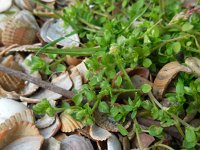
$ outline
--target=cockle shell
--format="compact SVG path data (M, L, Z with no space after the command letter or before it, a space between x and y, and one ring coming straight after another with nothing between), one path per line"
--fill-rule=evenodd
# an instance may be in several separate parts
M60 121L58 117L56 117L56 119L54 123L50 126L46 128L42 129L40 129L41 136L42 134L44 138L47 139L55 135L60 129L61 125Z
M35 8L36 4L31 0L15 0L15 3L19 8L24 9L31 11Z
M122 150L121 145L117 137L113 134L112 135L107 141L107 150Z
M67 113L63 112L60 116L61 124L61 131L64 132L72 132L76 130L76 129L80 129L84 127L85 126L78 121L73 118L69 115Z
M158 98L162 98L163 95L165 91L169 84L176 75L180 72L185 72L190 73L192 72L190 68L187 67L182 65L176 61L168 63L164 66L163 67L158 73L154 81L153 87L153 91L154 95Z
M90 131L90 136L95 140L99 141L103 141L109 138L110 136L111 138L111 133L104 129L99 127L94 124L92 126L91 124Z
M42 144L43 140L43 138L39 133L38 129L32 124L28 122L17 122L7 121L7 122L0 125L0 149L11 150L27 150L28 147L31 150L39 150Z
M46 114L47 115L45 115L40 119L37 120L35 124L36 124L37 127L41 129L42 128L46 128L52 125L56 119L55 116L51 117Z
M90 140L87 139L81 136L74 134L76 135L71 135L65 138L61 143L61 150L67 150L65 149L70 150L94 150L94 149L90 141Z
M0 13L1 13L7 10L11 7L12 3L12 0L5 0L7 1L4 0L0 0L0 5L1 3L0 8Z
M33 44L36 40L36 34L39 29L39 27L35 19L32 14L29 11L23 10L19 12L18 12L13 16L10 19L7 23L5 29L2 33L2 42L5 46L9 46L13 44L25 45L26 44Z
M9 99L4 98L0 98L0 123L4 122L5 120L14 115L17 113L22 112L28 109L25 105L19 102Z
M11 76L5 73L1 72L0 73L0 84L2 88L3 86L4 90L9 91L14 91L19 92L23 87L24 89L24 81L14 76ZM10 55L4 60L3 61L1 64L7 67L20 71L22 71L22 68L14 61L14 57L11 55Z
M61 98L62 96L62 95L55 93L46 89L42 89L30 97L29 98L21 96L20 98L23 102L24 101L31 103L36 103L40 101L45 98L47 98L49 100L57 100ZM69 73L67 72L63 72L63 73L59 75L60 76L54 78L51 83L67 90L70 90L72 87L72 82L69 76Z
M72 67L70 77L73 83L73 88L76 90L80 90L81 89L83 84L82 77L78 70L79 69L73 68Z
M71 26L66 27L65 28L64 23L61 19L59 20L49 19L51 20L46 21L43 25L40 31L40 35L45 42L49 42L48 43L58 39L67 35L74 31ZM78 47L80 42L80 40L77 34L74 34L70 36L65 38L61 41L56 44L66 47L71 47L73 46Z

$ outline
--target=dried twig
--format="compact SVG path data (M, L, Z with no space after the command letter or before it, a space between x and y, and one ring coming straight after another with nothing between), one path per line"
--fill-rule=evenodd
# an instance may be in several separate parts
M28 81L37 85L41 87L49 90L62 95L63 96L67 98L72 98L74 95L75 94L71 91L66 90L60 87L54 85L50 83L36 78L26 74L19 71L14 70L9 68L2 65L0 65L0 71L8 74L12 76L14 76L26 81Z

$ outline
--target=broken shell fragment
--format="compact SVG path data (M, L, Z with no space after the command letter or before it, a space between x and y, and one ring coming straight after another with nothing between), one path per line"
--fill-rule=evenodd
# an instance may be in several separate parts
M46 114L47 115L45 115L40 119L37 120L35 124L37 127L41 129L42 128L46 128L50 126L54 123L55 119L56 119L55 116L51 117Z
M58 117L56 117L56 119L54 123L50 126L46 128L42 129L40 129L41 136L42 134L44 138L47 139L55 135L60 129L61 125L60 121Z
M158 73L154 81L153 87L153 91L154 95L158 98L162 98L163 95L170 82L171 82L173 78L175 78L178 73L180 72L184 72L191 73L191 69L178 63L179 62L175 61L169 63L164 66L163 67Z
M76 129L80 129L84 127L85 126L78 121L73 118L69 115L67 113L63 112L60 116L61 126L61 131L64 132L72 132L76 130Z
M95 140L99 141L103 141L107 139L111 136L111 133L104 129L99 127L94 124L92 126L91 124L90 131L90 136Z
M79 72L76 68L70 70L73 72L71 72L70 77L73 83L73 88L76 90L80 90L82 87L83 83L82 78Z
M82 77L84 83L86 83L88 81L86 77L88 72L88 70L85 63L86 59L84 60L79 64L75 67L73 68L71 69L73 70L75 68L77 69Z
M4 0L0 0L0 5L1 3L0 8L0 13L1 13L7 10L11 7L12 3L12 0L5 0L7 1Z
M68 65L72 65L75 66L79 64L80 62L81 64L82 59L76 58L78 57L74 57L67 55L69 56L66 56L65 60Z
M1 110L0 117L0 123L4 122L4 121L17 113L22 112L28 109L25 105L21 103L10 99L4 98L0 98L0 112Z
M39 150L42 144L43 140L43 138L39 133L38 129L33 124L26 122L17 122L7 121L7 122L0 125L0 149L4 149L9 150L11 149L14 150L16 146L16 149L25 150L28 146L30 149L30 141L34 143L35 144L31 146L34 148L36 148L36 150Z
M89 139L87 139L81 136L74 134L76 135L71 135L65 138L61 143L61 150L67 150L65 149L70 150L94 150L94 149Z
M192 72L193 72L198 76L200 77L200 59L199 59L195 57L190 57L186 59L185 62L188 67L191 68Z
M9 46L13 44L25 45L26 44L33 44L36 40L36 34L39 29L39 27L35 19L32 14L29 11L23 10L19 12L18 12L13 16L10 19L7 23L5 29L2 33L2 42L5 46Z
M42 101L40 100L47 98L45 99L52 100L57 100L61 98L62 96L62 95L55 93L46 89L42 89L30 97L29 98L21 96L20 98L22 102L23 101L30 103L36 103ZM51 83L67 90L70 90L72 87L72 82L69 76L69 73L67 72L63 72L63 73L59 75L60 76L54 78Z
M43 24L43 25L40 32L40 35L44 41L48 43L56 40L62 37L64 37L74 31L71 26L66 27L64 26L64 22L61 20L57 20L51 19L47 21ZM61 41L56 44L66 47L71 47L73 46L78 47L80 42L80 40L77 34L74 34L65 38Z
M19 8L24 9L31 11L35 8L36 4L31 0L15 0L15 3Z
M107 141L107 150L122 150L121 145L117 137L113 134L112 135Z

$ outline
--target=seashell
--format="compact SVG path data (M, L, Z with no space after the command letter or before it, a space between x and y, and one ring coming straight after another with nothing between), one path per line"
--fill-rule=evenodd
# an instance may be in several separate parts
M0 112L1 110L0 117L0 123L4 122L4 121L17 113L22 112L28 109L25 105L21 103L10 99L4 98L0 98Z
M36 103L40 101L45 98L49 100L57 100L61 98L62 96L62 95L55 93L46 89L42 89L30 97L29 98L21 96L20 98L22 102L23 101L30 103ZM72 82L69 76L68 72L64 72L57 77L53 79L51 83L56 85L67 90L70 90L72 86Z
M73 57L68 55L67 57L66 55L65 61L68 65L72 65L75 66L82 62L82 59L76 58L78 57Z
M84 125L74 119L69 115L67 113L63 112L63 114L62 112L60 116L61 126L61 131L64 132L72 132L76 130L76 129L80 129L84 127Z
M47 139L55 135L60 129L61 125L60 121L58 117L56 117L56 119L54 123L50 126L46 128L42 129L40 129L41 136L42 134L44 138Z
M55 0L40 0L43 2L49 3L50 2L55 2Z
M148 84L152 86L153 86L153 83L146 79L138 75L135 75L131 77L131 80L135 87L135 88L139 88L144 84Z
M5 73L1 72L0 73L0 84L2 88L3 86L3 89L10 92L10 91L14 91L19 92L23 87L24 89L24 81L14 76L11 76ZM14 57L11 55L9 55L4 61L3 59L2 65L3 65L10 68L20 71L22 71L22 68L14 61Z
M139 135L140 143L140 147L137 139L135 136L134 143L135 144L137 148L144 149L149 147L155 140L155 138L154 137L149 135L149 134L144 133L140 133Z
M37 128L46 128L50 126L54 123L55 119L56 119L55 116L51 117L47 115L43 115L45 116L43 117L42 118L37 120L35 124Z
M79 64L75 67L79 72L83 79L84 83L86 83L88 81L86 77L88 70L85 64L86 59L84 60Z
M76 90L80 90L82 87L83 83L82 78L79 72L76 68L72 69L71 68L71 72L70 77L73 83L73 88Z
M12 0L5 0L7 1L3 0L0 0L1 5L0 6L0 13L1 13L7 10L11 7L12 3Z
M56 140L56 139L52 137L50 138L45 140L42 147L43 150L60 150L61 144L61 142Z
M121 145L117 137L116 137L113 133L109 139L108 137L107 144L107 150L122 150Z
M57 20L51 19L47 21L43 24L43 25L40 31L40 35L44 41L48 43L58 39L67 35L74 31L71 26L65 27L64 28L64 24L63 20ZM80 40L78 36L78 34L74 34L70 36L65 38L61 41L56 44L66 47L71 47L73 46L78 47L80 42Z
M2 42L5 46L9 46L13 44L25 45L26 44L33 44L36 40L36 34L39 29L39 27L35 19L32 14L29 11L23 10L19 12L18 12L13 16L10 19L7 23L5 29L2 33Z
M107 130L107 131L114 132L118 132L117 123L118 122L115 122L113 118L111 118L104 114L98 111L95 111L94 113L95 123L100 127ZM126 122L125 121L124 126L126 129L131 125L131 121L130 120Z
M71 135L65 138L61 143L61 150L67 150L65 149L70 150L94 150L94 149L90 141L90 140L78 135L74 134L75 135Z
M0 97L4 98L2 97L6 98L13 99L19 99L19 94L14 91L9 92L4 90L0 85Z
M8 150L13 149L17 150L21 148L21 150L25 150L30 144L30 142L33 142L34 144L35 145L30 145L34 148L36 148L36 150L39 150L41 146L43 141L43 137L41 136L40 135L38 129L32 124L28 122L14 122L10 120L8 120L8 121L0 125L0 149L4 149ZM13 146L17 146L18 147L13 147ZM29 141L30 139L31 141ZM27 138L29 139L26 139Z
M54 137L56 140L61 142L63 140L67 137L66 134L63 133L59 133L55 136Z
M15 3L19 8L24 9L31 11L35 8L36 4L31 0L15 0Z
M90 135L94 140L101 141L107 140L110 136L111 138L111 133L104 129L99 127L94 124L92 126L91 124L90 131Z
M159 98L163 98L162 97L165 91L169 84L176 75L180 72L184 72L191 73L191 69L178 63L179 62L175 61L169 63L164 66L163 67L158 73L154 81L153 88L153 92L155 96L155 97Z
M186 59L185 62L186 64L192 71L194 73L199 77L200 77L200 59L199 59L195 57L190 57Z

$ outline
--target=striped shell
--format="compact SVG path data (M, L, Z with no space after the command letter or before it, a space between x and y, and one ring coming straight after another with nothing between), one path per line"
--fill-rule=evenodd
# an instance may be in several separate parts
M31 150L39 150L43 142L43 138L39 133L38 129L33 124L26 122L15 122L11 120L8 120L8 121L0 125L0 149L9 150L24 150L29 148Z
M74 119L69 115L67 113L63 112L60 116L61 124L61 131L64 132L72 132L76 130L76 129L80 129L84 127L84 125Z
M15 3L19 8L24 9L31 11L35 8L36 4L31 0L15 0Z
M2 34L2 42L5 46L9 46L13 44L25 45L26 44L33 44L36 40L36 34L39 29L39 27L35 19L32 14L29 11L23 10L19 12L18 12L12 17L10 19L7 23L5 29Z

